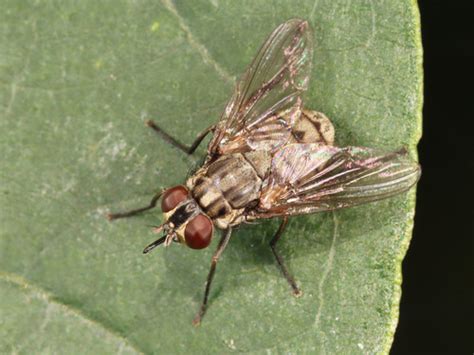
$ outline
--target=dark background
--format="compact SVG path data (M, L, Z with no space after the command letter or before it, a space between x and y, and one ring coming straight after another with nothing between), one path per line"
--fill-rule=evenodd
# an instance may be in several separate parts
M403 280L400 319L391 354L424 353L474 354L473 275L473 219L474 151L474 134L472 122L474 122L474 80L472 68L474 64L474 1L452 0L442 1L430 0L420 1L419 5L421 14L422 36L424 51L424 82L423 136L419 145L419 157L423 171L418 188L414 235L408 252L403 264Z

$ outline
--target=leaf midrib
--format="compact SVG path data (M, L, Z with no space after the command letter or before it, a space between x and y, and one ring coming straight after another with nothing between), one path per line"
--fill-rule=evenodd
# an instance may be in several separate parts
M22 276L18 274L10 272L6 272L2 270L0 273L0 281L12 284L17 287L20 292L32 294L36 298L41 300L47 304L57 308L64 314L70 316L79 318L90 326L99 328L101 329L112 338L114 338L132 351L138 354L144 354L144 351L139 348L136 344L134 344L119 332L107 326L96 319L94 319L86 315L82 310L71 305L63 302L42 288L36 285Z

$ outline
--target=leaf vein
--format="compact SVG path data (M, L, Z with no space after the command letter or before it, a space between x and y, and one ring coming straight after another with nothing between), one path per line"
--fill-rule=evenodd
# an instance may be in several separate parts
M333 233L331 245L329 250L327 263L320 280L318 287L318 297L319 303L314 322L313 327L318 328L320 324L321 315L324 304L324 285L332 269L334 261L335 253L336 252L335 247L339 230L339 222L334 211L332 212L333 226Z
M214 68L218 75L224 80L228 83L233 84L235 81L232 75L231 75L212 57L207 49L203 44L198 41L192 33L189 27L184 20L184 19L179 13L177 9L172 0L162 0L162 3L166 9L172 13L177 19L180 27L185 33L187 39L189 43L201 56L204 62Z
M336 214L333 210L332 214L333 224L333 228L332 239L327 261L326 266L321 277L318 289L318 295L319 305L315 316L315 320L312 327L307 327L307 329L303 332L291 337L288 337L281 341L274 344L273 346L257 350L264 350L268 353L270 353L274 350L283 345L288 344L293 341L306 335L312 331L317 329L320 323L320 320L324 303L324 293L323 291L324 285L333 267L336 250L336 246L337 238L339 234L339 221L336 216ZM325 351L320 352L325 354Z
M138 354L143 354L144 352L139 349L122 335L111 329L94 319L88 317L80 310L60 301L47 291L38 286L33 284L20 275L4 271L0 271L0 280L14 285L24 292L29 292L30 294L46 303L47 307L47 313L42 325L43 328L50 320L47 315L51 311L51 307L56 307L65 314L78 318L87 324L101 329L112 338L116 338L120 344L119 349L123 350L125 346L129 348L132 351Z

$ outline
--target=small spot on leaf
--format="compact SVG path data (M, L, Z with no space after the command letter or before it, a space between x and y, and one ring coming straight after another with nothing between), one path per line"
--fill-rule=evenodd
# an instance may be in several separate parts
M99 70L100 69L103 67L103 61L102 59L98 59L94 64L94 67Z
M150 27L150 31L153 32L159 31L158 30L160 26L159 22L157 21L155 21Z

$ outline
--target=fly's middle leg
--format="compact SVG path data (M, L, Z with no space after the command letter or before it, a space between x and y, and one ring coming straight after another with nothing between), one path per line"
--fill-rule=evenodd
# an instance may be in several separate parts
M210 271L209 272L206 282L204 297L200 308L193 321L193 325L197 326L200 324L201 320L205 313L207 306L208 298L217 263L221 255L225 249L230 239L232 233L232 229L228 228L224 233L214 254L212 258Z
M146 211L154 208L164 191L165 190L163 190L154 195L154 196L150 202L149 205L144 207L124 212L112 213L108 213L106 217L110 220L110 221L116 219L129 217L134 216Z
M291 287L295 296L299 297L302 293L298 287L294 279L290 274L284 263L283 259L276 249L276 245L281 236L286 228L288 222L288 218L286 215L282 220L282 221L276 233L270 242L270 246L275 257L278 265L283 275L286 279Z
M210 126L203 131L199 133L194 142L189 146L183 144L167 133L162 129L152 120L146 121L146 125L151 128L157 133L166 141L175 147L179 149L188 154L192 154L207 135L209 133L213 131L215 127L215 125Z

